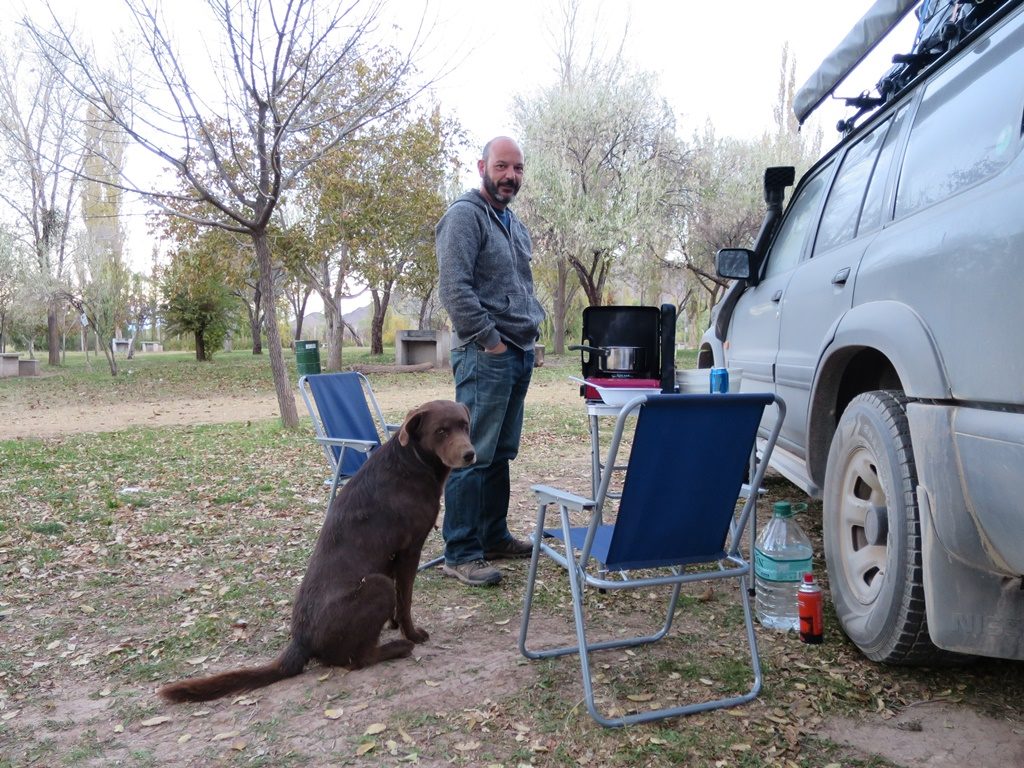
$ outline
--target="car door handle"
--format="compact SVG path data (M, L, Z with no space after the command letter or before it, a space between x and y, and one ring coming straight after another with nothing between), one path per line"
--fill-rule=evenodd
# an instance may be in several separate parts
M850 274L850 267L845 267L836 272L833 276L831 282L835 285L844 285L847 281Z
M772 295L771 301L776 303L780 301L783 295L783 290L779 289Z

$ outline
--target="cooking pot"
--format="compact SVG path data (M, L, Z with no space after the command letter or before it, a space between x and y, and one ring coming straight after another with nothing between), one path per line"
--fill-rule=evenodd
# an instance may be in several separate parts
M626 373L631 374L644 372L646 368L646 348L637 346L611 346L597 347L585 345L569 345L568 350L579 350L589 352L602 358L603 362L600 367L602 371L610 373Z

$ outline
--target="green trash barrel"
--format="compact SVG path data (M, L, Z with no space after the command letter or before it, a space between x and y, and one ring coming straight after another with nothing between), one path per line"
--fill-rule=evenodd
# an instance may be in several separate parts
M297 373L300 377L304 375L321 373L321 366L318 346L319 342L316 340L299 340L295 342L295 349Z

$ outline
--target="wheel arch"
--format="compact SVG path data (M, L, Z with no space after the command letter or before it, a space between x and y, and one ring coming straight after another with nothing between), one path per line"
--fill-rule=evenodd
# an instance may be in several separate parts
M841 317L828 336L830 340L822 350L812 386L807 438L807 463L809 474L816 485L823 487L830 444L842 412L852 399L863 392L882 389L901 390L910 399L940 400L949 399L948 377L931 333L919 315L904 304L892 300L859 304Z

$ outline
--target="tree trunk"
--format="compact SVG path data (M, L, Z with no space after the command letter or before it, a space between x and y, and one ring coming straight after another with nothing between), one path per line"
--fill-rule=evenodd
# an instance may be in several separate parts
M59 334L57 320L57 304L59 300L56 298L52 298L47 308L47 331L48 353L48 365L53 366L59 366L60 361L59 350Z
M249 314L250 326L250 330L252 338L252 355L262 355L261 318L261 314L262 291L258 286L254 293L254 305Z
M102 338L97 329L96 333L98 344L103 350L104 355L107 361L112 377L116 377L118 373L118 367L112 344L112 339L106 339Z
M293 429L298 427L299 421L294 396L288 378L284 362L280 335L277 323L272 260L268 238L265 230L259 230L252 233L260 275L261 300L264 307L263 315L268 344L271 367L282 423L286 428Z
M342 320L344 329L347 330L354 340L356 346L363 347L363 343L359 335L357 328L343 318Z
M372 290L373 304L374 309L371 324L371 347L370 351L372 355L379 355L383 354L383 330L390 299L390 288L382 291Z
M202 332L196 331L194 334L195 346L196 350L195 353L197 361L201 362L206 360L205 339Z
M341 369L344 329L343 319L339 307L331 297L324 297L322 293L327 331L327 346L326 371L337 371Z
M553 353L559 355L564 354L565 325L567 310L566 294L568 267L564 259L559 259L557 266L557 284L553 299L552 317L553 333Z

